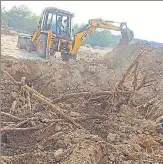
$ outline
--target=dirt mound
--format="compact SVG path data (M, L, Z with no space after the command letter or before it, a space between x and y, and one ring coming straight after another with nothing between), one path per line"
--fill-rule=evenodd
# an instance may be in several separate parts
M41 70L39 70L39 66L37 62L27 60L27 61L22 60L16 61L17 60L7 59L8 60L2 58L2 66L6 71L10 72L10 74L16 79L14 80L20 81L23 76L27 77L27 80L32 80L36 78L41 72Z
M156 128L159 121L163 114L162 103L163 98L162 89L163 83L162 79L163 61L163 49L153 49L147 45L130 45L117 48L103 57L96 56L92 59L89 54L81 57L76 63L71 63L68 65L57 60L55 62L49 61L46 62L15 59L10 57L2 57L2 69L3 69L1 90L2 96L2 117L2 135L1 140L2 144L2 162L16 164L27 163L43 163L80 164L87 163L91 164L122 163L162 163L163 159L162 147L160 143L161 137ZM27 86L20 82L25 75Z
M151 51L147 53L142 56L140 61L139 62L139 72L140 76L137 78L141 78L141 76L145 76L146 81L154 81L153 85L152 82L149 87L143 88L142 87L141 92L139 96L140 100L143 98L147 100L148 98L148 100L157 95L161 97L163 96L162 86L163 84L163 80L162 82L163 76L163 72L162 74L163 66L163 49L161 48L155 49L146 44L133 44L135 45L130 45L118 48L117 48L111 52L105 55L104 59L105 64L109 67L114 69L114 79L119 80L119 79L123 73L128 67L136 57L138 53L139 53L141 49L146 50L152 49ZM147 99L144 97L148 97Z

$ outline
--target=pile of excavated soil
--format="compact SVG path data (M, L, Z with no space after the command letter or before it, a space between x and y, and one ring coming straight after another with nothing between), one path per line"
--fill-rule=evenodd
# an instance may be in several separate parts
M49 164L53 163L68 164L104 164L108 163L145 164L145 163L160 164L163 162L163 148L160 143L161 137L156 128L157 121L163 114L163 90L163 77L163 49L154 49L140 58L138 68L138 83L142 82L143 77L147 74L146 80L148 85L130 95L133 103L126 103L119 106L114 106L113 103L117 103L119 99L124 97L120 93L115 95L116 99L111 99L116 102L111 102L107 95L97 96L93 96L94 92L111 91L117 82L121 79L122 75L135 58L136 54L132 54L142 49L151 49L146 45L132 45L118 48L102 57L94 57L83 53L81 58L75 63L65 64L58 60L54 62L33 61L22 59L16 59L9 57L2 57L2 68L10 74L16 81L20 81L24 75L26 78L26 83L45 96L51 99L62 111L67 116L73 119L84 128L79 129L56 113L53 109L39 102L24 92L20 86L13 83L9 77L4 73L2 75L2 86L1 84L2 102L2 135L1 139L2 151L2 160L4 163L21 164L37 164L44 163ZM56 98L72 93L80 93L89 91L93 95L82 96L75 96L56 102ZM132 89L133 73L125 78L124 88Z

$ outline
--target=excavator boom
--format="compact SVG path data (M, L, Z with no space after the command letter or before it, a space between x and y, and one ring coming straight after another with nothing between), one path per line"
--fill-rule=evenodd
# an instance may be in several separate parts
M97 28L110 29L108 30L120 31L121 30L120 27L114 25L112 24L116 22L110 21L106 21L99 19L91 19L90 21L89 19L89 23L92 27L93 26ZM121 23L125 25L127 23Z
M106 21L99 19L91 19L87 25L85 26L79 31L74 35L74 42L73 46L70 51L71 54L76 54L77 51L80 47L91 34L98 28L112 30L116 31L120 31L122 36L120 41L118 45L118 46L127 45L130 43L134 36L133 32L128 28L126 23L124 22L121 23L117 22L110 21ZM117 23L121 25L119 26L117 26L112 23Z
M120 31L122 36L121 43L121 44L123 43L125 45L129 44L133 38L134 36L133 31L132 31L127 27L127 23L125 22L119 22L109 21L98 19L91 19L90 21L89 19L89 23L92 27L93 26L97 28L110 29L108 30ZM117 23L121 25L118 26L114 25L113 23ZM123 41L125 40L126 42Z

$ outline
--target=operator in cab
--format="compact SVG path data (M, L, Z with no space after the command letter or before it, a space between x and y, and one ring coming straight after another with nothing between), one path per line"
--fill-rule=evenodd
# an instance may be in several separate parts
M62 17L61 15L58 19L57 24L57 34L62 35L62 27L63 29L62 21Z
M64 21L63 26L63 30L65 37L70 37L70 26L69 28L70 25L68 16Z

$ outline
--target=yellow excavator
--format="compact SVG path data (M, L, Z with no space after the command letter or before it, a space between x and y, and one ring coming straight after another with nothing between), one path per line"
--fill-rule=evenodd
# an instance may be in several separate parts
M125 22L119 23L118 22L102 20L103 19L93 19L89 20L88 24L83 27L76 34L72 28L72 19L74 16L74 14L67 11L52 7L49 7L44 9L40 18L38 25L35 30L33 34L34 35L19 35L18 38L17 47L20 49L25 49L30 53L35 50L36 50L40 57L47 58L51 55L55 54L55 52L61 52L61 56L63 61L69 61L70 58L76 59L78 50L84 43L89 36L98 28L106 29L110 30L119 31L121 32L121 39L119 43L119 46L123 45L127 45L130 43L134 36L133 32L128 28L126 23ZM120 25L116 26L112 24L117 23Z

